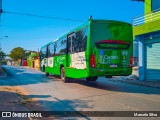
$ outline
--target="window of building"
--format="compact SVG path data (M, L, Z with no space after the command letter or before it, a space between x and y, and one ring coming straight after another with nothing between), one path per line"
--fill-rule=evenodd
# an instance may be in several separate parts
M152 0L152 11L153 11L157 12L155 11L159 9L160 11L160 0Z

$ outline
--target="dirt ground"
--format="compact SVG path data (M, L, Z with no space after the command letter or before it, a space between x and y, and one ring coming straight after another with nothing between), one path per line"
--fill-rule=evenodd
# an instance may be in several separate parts
M28 91L26 91L22 88L18 86L1 86L0 89L0 99L1 97L0 102L0 111L9 111L7 110L12 111L12 110L15 111L27 111L38 110L36 111L40 110L38 103L36 105L36 99L34 98L29 98L27 92Z

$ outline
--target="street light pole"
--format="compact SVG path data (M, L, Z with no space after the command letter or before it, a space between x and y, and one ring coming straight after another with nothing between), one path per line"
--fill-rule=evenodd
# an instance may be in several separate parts
M7 38L9 36L4 36L0 38L0 52L2 50L1 45L1 41L3 38Z

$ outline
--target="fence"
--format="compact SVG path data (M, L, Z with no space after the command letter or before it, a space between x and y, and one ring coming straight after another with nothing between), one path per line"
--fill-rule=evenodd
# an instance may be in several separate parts
M152 13L142 16L137 17L133 19L133 26L137 26L145 23L154 21L158 19L160 19L160 9L156 9L158 10L152 11Z

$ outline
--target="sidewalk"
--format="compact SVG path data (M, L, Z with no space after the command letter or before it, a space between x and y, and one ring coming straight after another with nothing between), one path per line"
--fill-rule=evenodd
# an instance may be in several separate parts
M7 87L3 86L3 88L1 85L0 90L0 107L1 105L0 110L2 112L8 111L9 112L14 111L12 112L21 111L27 112L31 111L22 103L22 98L20 94L20 89L17 87L9 87L5 86ZM12 118L9 117L5 118L0 118L3 120L3 119L12 120L33 120L30 118L26 118L28 117L24 118L18 117Z
M129 84L138 85L143 86L156 88L160 89L160 81L143 81L131 79L129 79L126 77L118 77L120 78L115 77L111 79L109 79L109 81L116 82L124 83Z
M160 81L146 81L148 80L142 81L138 80L139 75L138 74L138 68L134 67L136 68L133 68L133 70L132 75L128 76L124 76L114 77L110 79L109 80L109 81L116 82L124 83L129 84L137 85L149 87L156 88L160 89Z
M0 107L1 105L0 110L1 111L30 111L22 104L21 100L22 102L20 87L16 87L4 86L2 87L1 85L0 90L0 99L1 97L0 102Z

